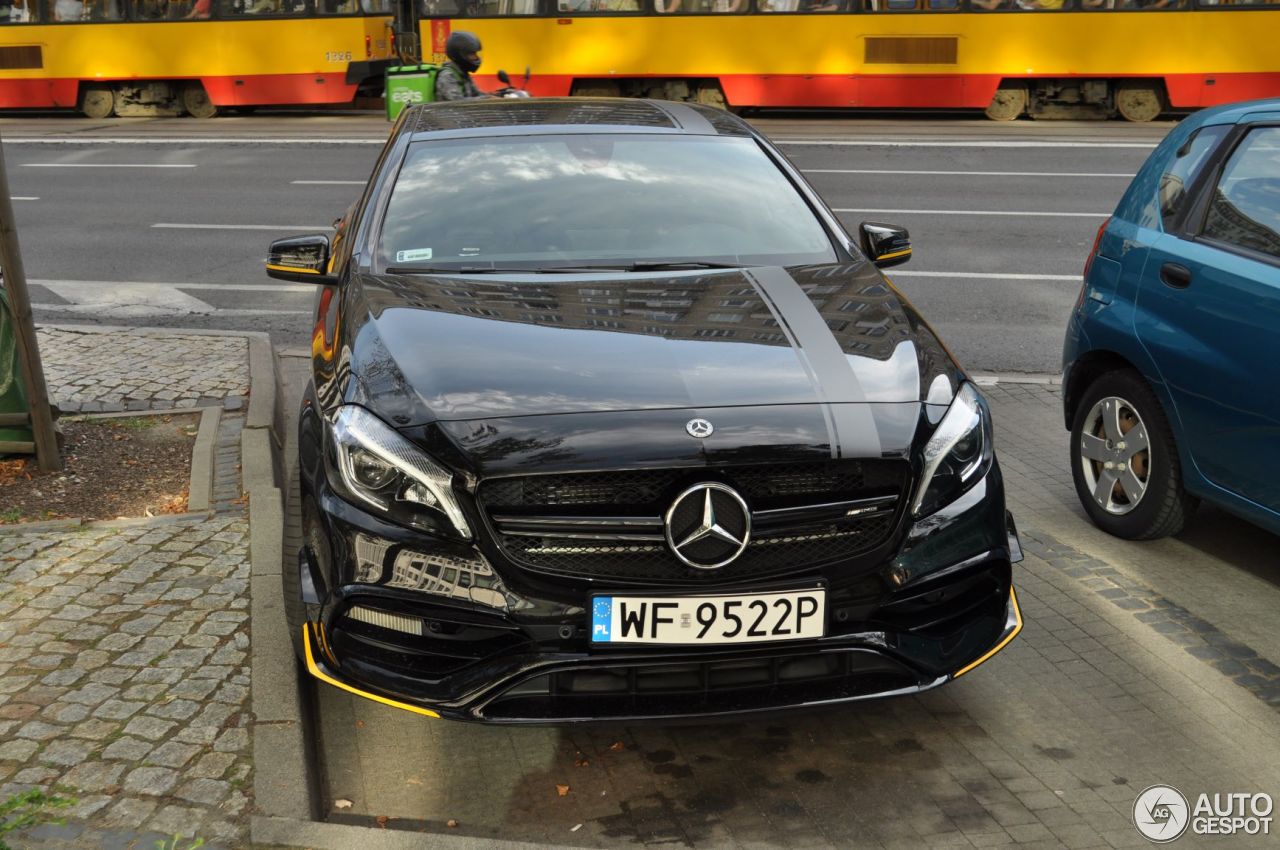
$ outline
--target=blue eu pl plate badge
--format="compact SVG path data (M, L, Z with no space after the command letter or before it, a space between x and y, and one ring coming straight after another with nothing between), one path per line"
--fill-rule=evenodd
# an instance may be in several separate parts
M596 597L593 602L593 612L592 641L599 642L610 642L611 615L612 609L612 597Z

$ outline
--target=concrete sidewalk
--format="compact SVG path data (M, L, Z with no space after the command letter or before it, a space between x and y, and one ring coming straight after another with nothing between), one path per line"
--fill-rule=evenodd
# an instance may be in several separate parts
M254 802L250 699L250 530L240 472L242 443L250 420L268 421L275 389L251 383L251 360L271 357L266 339L243 335L46 326L39 334L51 395L64 413L212 409L215 432L198 441L193 473L211 487L206 510L179 516L78 525L60 522L0 527L0 783L0 798L35 787L75 798L66 826L43 826L8 840L23 848L149 847L175 835L204 838L208 847L243 847Z

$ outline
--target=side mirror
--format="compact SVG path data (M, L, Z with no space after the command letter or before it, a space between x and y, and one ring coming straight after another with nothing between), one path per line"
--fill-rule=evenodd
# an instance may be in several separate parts
M271 243L265 266L268 277L284 280L321 285L336 285L339 278L329 273L330 244L328 235L319 234L281 239Z
M864 221L860 226L863 250L878 268L887 268L905 263L912 257L912 250L907 229L898 226Z
M510 86L511 84L509 76L506 71L500 69L497 73L497 78L505 85Z

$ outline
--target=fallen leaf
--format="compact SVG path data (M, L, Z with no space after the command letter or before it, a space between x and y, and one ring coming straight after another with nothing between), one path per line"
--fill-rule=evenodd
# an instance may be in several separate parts
M590 761L581 752L577 752L574 763L575 767L585 767L590 765Z
M449 819L445 825L449 828L456 828L459 826L459 822L454 819Z
M334 801L334 808L341 810L350 809L353 805L352 801L345 799L338 799Z
M355 720L355 726L358 730L365 727L365 722L361 720Z
M567 796L570 790L570 786L557 784L556 787L559 796L562 797Z
M616 752L625 750L625 745L622 741L617 741L609 747L610 750Z
M385 829L387 823L389 819L388 816L383 815L381 816L377 816L375 820L379 827Z

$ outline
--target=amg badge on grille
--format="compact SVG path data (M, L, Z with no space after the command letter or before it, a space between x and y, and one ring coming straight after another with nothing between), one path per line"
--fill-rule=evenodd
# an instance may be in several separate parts
M699 569L716 569L727 565L739 557L749 543L751 527L750 512L745 502L735 490L720 483L701 483L683 492L674 501L665 516L665 537L672 551L685 565Z
M714 431L714 427L708 420L701 418L696 418L689 421L686 425L686 430L689 435L699 439L709 437Z

